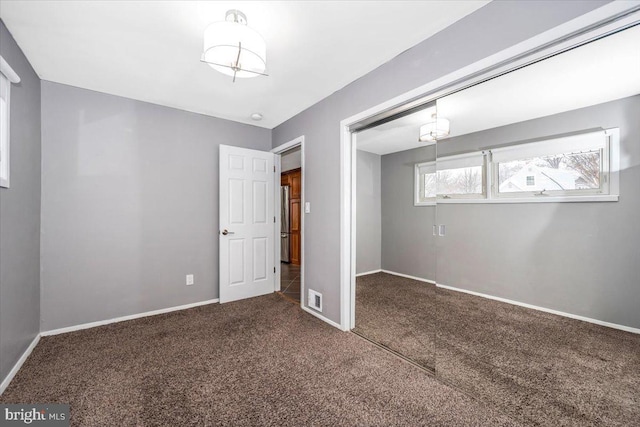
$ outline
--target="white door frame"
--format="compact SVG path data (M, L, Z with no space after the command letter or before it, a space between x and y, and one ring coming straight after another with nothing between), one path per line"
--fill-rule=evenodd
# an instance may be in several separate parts
M301 256L300 275L301 279L300 290L300 304L303 309L305 306L304 266L306 257L304 251L305 244L304 233L305 215L304 211L306 194L305 187L305 137L303 135L272 149L271 152L275 154L275 174L276 182L274 194L275 203L276 219L274 226L276 235L274 251L276 270L276 274L274 287L274 291L280 291L281 275L281 238L279 237L281 232L281 212L280 208L281 204L280 180L281 172L281 154L286 151L290 150L299 146L301 147L301 212L300 221Z
M411 102L418 100L422 103L432 102L448 94L535 62L640 22L640 11L639 2L613 2L486 58L350 117L340 121L340 180L341 184L340 203L340 329L346 331L355 328L355 282L356 260L356 191L355 134L351 132L352 127L360 122L391 111L401 111Z

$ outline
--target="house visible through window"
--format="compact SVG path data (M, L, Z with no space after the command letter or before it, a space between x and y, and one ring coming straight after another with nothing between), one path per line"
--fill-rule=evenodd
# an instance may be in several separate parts
M608 192L604 176L608 173L608 150L607 139L603 131L587 134L513 146L502 149L492 150L493 165L497 186L496 196L559 195L572 195L602 193Z
M576 201L575 196L614 196L617 201L618 182L616 174L612 182L610 174L618 171L619 129L611 129L563 137L553 138L537 142L513 145L460 155L439 157L437 162L416 164L416 192L415 205L426 205L435 203L436 199L474 199L479 200L488 199L511 198L513 202L535 199L542 200L542 196L554 196L548 201L563 201L568 196L567 200ZM487 190L487 182L492 183Z

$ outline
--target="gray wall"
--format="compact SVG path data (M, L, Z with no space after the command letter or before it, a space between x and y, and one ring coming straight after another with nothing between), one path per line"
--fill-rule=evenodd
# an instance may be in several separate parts
M277 146L305 134L305 199L313 204L312 212L305 218L305 286L323 293L323 315L336 322L340 322L340 121L400 94L454 71L608 3L608 1L541 1L509 2L492 2L421 43L278 126L273 130L273 147Z
M40 219L41 173L40 80L6 28L0 20L0 53L21 78L21 82L11 86L10 127L10 188L0 188L0 383L39 332L40 304Z
M435 161L436 151L433 145L386 155L382 156L382 269L390 271L435 281L435 255L436 239L433 235L432 227L435 223L436 208L432 206L414 206L414 167L416 163Z
M281 172L285 172L291 170L301 168L301 147L297 147L289 151L288 151L281 156Z
M224 144L267 150L271 149L271 134L269 130L45 81L42 85L42 292L42 331L211 299L218 297L218 146ZM195 274L194 286L185 286L185 274Z
M381 232L382 228L381 219L381 156L376 154L357 150L356 207L356 274L377 270L381 269Z
M640 207L640 94L630 98L450 139L438 145L438 155L469 151L490 146L595 128L619 127L621 132L620 200L616 202L574 203L437 205L438 223L447 224L447 235L438 241L437 282L444 284L623 325L640 328L640 222L638 216Z

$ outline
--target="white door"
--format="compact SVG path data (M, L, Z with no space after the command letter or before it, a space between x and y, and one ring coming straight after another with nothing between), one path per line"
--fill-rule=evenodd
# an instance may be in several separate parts
M275 233L274 189L275 178L273 153L259 151L224 145L220 145L219 196L219 222L220 285L219 294L221 303L262 295L274 292L275 270L274 243Z

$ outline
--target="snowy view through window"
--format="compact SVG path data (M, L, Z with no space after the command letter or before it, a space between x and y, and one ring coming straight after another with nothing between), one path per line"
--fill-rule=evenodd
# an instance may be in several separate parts
M528 191L558 191L592 189L600 189L601 154L600 150L584 152L532 158L499 163L498 168L499 192L508 193Z
M439 170L437 173L437 191L438 195L445 195L482 194L483 174L483 166L470 167L451 169Z

